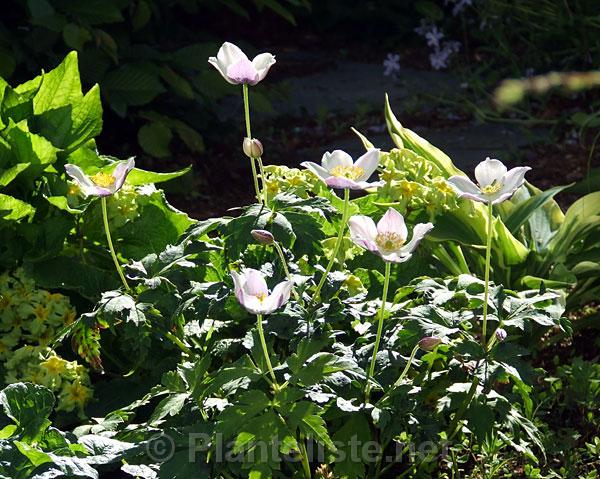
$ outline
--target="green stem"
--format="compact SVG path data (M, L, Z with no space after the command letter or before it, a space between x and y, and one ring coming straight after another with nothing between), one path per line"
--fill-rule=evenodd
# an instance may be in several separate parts
M380 402L384 401L396 388L400 385L407 374L419 348L418 343L413 349L406 365L401 374L393 385L382 397L379 401Z
M247 84L243 84L242 86L245 117L246 134L247 138L252 139L251 126L250 114L249 101L249 90ZM254 184L257 202L261 202L261 191L259 185L256 168L255 160L254 158L250 158ZM262 169L262 162L263 161L259 160L260 171L262 180L264 184L264 175Z
M307 479L311 479L312 476L309 462L307 450L305 444L305 439L303 434L300 434L300 438L299 445L302 461L303 471L304 469L304 474Z
M341 224L339 228L338 235L331 257L328 263L319 283L318 284L312 299L312 303L315 304L319 299L321 290L334 263L339 251L339 249L342 243L344 233L348 219L349 205L349 199L350 191L346 188L344 191L344 200Z
M292 277L289 271L285 257L282 249L278 242L274 240L273 245L277 252L281 262L285 275L288 280L293 282ZM294 288L292 288L292 292L294 297L298 302L299 299L298 294Z
M176 336L170 332L168 330L165 334L165 335L171 342L179 348L185 353L189 355L193 354L191 350Z
M105 232L110 252L117 271L124 286L126 291L129 292L130 288L128 284L119 262L114 248L111 236L108 220L107 208L107 204L106 197L102 197L101 200L102 213Z
M268 369L273 382L273 384L275 391L279 391L279 386L277 382L276 378L271 362L266 342L262 325L262 314L257 314L257 327L265 359L266 363Z
M379 318L375 344L368 374L365 389L365 403L369 403L371 387L370 380L374 375L377 354L379 349L383 328L383 323L389 286L391 267L391 262L387 261L385 263L385 273L381 308Z
M448 441L451 441L460 429L459 422L463 417L466 411L476 392L479 381L478 377L474 377L472 384L463 403L457 412L454 416L449 426L448 431L451 432L450 436L448 437Z
M485 271L485 287L484 294L483 313L482 336L482 343L485 350L487 341L487 321L488 311L489 289L490 263L491 255L492 226L493 224L493 206L491 200L488 204L488 218L487 241L486 248Z

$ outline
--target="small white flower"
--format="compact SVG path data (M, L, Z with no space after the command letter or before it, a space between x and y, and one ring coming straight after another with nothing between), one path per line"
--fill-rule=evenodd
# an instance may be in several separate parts
M119 191L123 185L128 174L135 167L135 162L132 157L126 162L122 162L117 165L111 175L101 172L91 176L86 175L80 167L76 165L70 164L65 164L65 171L74 181L79 187L85 196L95 196L102 197L109 196Z
M384 76L392 76L400 71L400 54L395 54L389 53L386 57L383 62L384 72Z
M300 164L315 174L329 186L335 188L345 188L357 190L380 186L385 183L381 181L368 183L367 181L377 168L379 161L379 149L372 148L354 162L349 154L341 150L336 150L332 152L326 152L322 158L321 165L311 162L304 162Z
M377 224L369 217L361 215L352 216L349 220L349 226L351 238L354 243L363 248L379 255L386 261L397 263L401 263L410 259L413 252L426 234L433 228L433 224L429 223L418 224L414 227L412 239L407 244L408 233L403 216L393 208L389 208L388 210Z
M216 68L226 81L232 84L246 84L255 85L265 78L270 68L276 63L275 56L270 53L264 53L257 55L251 62L241 49L232 43L225 42L219 50L216 57L210 57L208 62Z
M501 161L489 158L478 164L475 169L475 177L478 184L473 183L467 176L452 176L448 180L455 188L460 197L465 197L479 202L497 204L512 197L516 190L524 184L524 174L532 168L528 167L516 167L508 171L506 167Z
M241 274L234 271L231 274L234 284L235 295L241 305L249 312L253 314L269 314L276 310L286 303L289 299L293 285L292 281L283 281L276 286L270 294L264 277L260 271L249 268L244 270Z

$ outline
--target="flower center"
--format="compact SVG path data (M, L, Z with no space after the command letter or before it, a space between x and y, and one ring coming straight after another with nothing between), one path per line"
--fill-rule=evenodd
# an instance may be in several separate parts
M104 173L105 172L100 172L90 177L94 184L101 187L106 188L111 186L115 183L116 179L113 175Z
M375 241L378 248L382 253L387 254L394 252L400 249L405 243L405 239L401 237L398 233L390 232L383 232L385 233L380 233L376 236Z
M356 180L361 177L364 173L364 169L356 166L347 166L339 165L335 167L329 172L336 177L340 177L352 180Z
M499 182L495 181L492 183L482 188L481 189L482 193L487 195L491 195L496 193L501 190L501 189L503 185Z
M261 293L256 295L255 296L261 304L262 303L267 299L268 295L265 293Z

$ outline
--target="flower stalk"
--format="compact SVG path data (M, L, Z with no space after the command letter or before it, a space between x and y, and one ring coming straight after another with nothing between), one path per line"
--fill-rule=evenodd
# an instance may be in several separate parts
M487 346L487 322L488 312L489 290L490 262L491 264L491 242L493 230L493 205L490 200L488 203L488 220L487 237L486 252L485 265L484 280L485 284L484 289L483 317L482 330L482 344L485 350Z
M257 314L257 328L267 367L273 383L273 387L276 392L280 389L274 372L268 351L263 329L262 322L262 314Z
M260 156L256 158L250 156L250 158L256 197L258 202L266 203L266 189L263 188L265 194L261 193L257 175L256 162L258 162L261 180L264 184L264 170L261 157ZM250 114L249 99L249 93L248 84L244 83L242 86L245 120L246 132L247 138L252 139Z
M332 268L341 246L348 219L350 195L350 190L346 187L344 190L344 199L341 223L339 229L338 234L331 257L313 295L312 302L314 304L319 300L320 296L321 290L324 285L328 275Z
M382 301L379 317L377 333L369 370L365 388L365 403L369 403L370 398L371 386L370 380L373 378L375 369L376 359L380 344L383 330L383 326L388 292L391 268L391 262L387 261L385 263L385 273L383 290Z
M113 244L109 226L107 210L107 201L104 195L101 199L101 204L103 220L104 227L107 240L109 248L115 267L124 286L126 291L130 292L130 288L123 272L120 264L117 257Z

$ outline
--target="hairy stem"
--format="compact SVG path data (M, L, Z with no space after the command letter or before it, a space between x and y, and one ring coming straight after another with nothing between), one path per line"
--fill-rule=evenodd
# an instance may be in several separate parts
M117 257L113 244L112 240L108 221L107 206L107 202L106 197L102 197L101 202L103 221L107 241L111 255L117 271L124 286L126 291L129 292L130 288L128 284Z
M245 117L246 132L246 136L252 140L251 125L250 115L249 98L249 90L247 84L243 84L242 86ZM254 158L250 158L252 172L253 176L253 180L255 189L256 198L259 203L262 202L262 197L257 175L256 164ZM259 165L261 166L261 178L264 184L264 175L262 169L262 161L259 161Z
M487 343L487 321L488 311L489 289L490 264L491 258L491 244L492 236L493 214L493 206L491 200L488 204L488 218L487 241L486 247L485 270L485 274L484 278L485 284L484 296L483 311L482 336L482 344L485 350Z
M273 382L273 386L276 392L280 389L272 366L266 342L262 325L262 314L257 314L257 327L265 359L268 370Z
M321 290L326 280L328 275L332 268L339 251L339 249L342 243L344 233L348 219L349 205L349 197L350 193L347 187L344 191L344 200L341 224L340 225L336 242L330 259L313 295L312 302L314 305L319 299Z
M383 330L383 325L390 278L391 266L391 262L387 261L385 263L385 273L383 291L382 300L375 343L371 360L369 371L366 379L365 394L365 403L369 403L370 398L371 386L370 380L373 378L375 369L376 359L380 344Z

